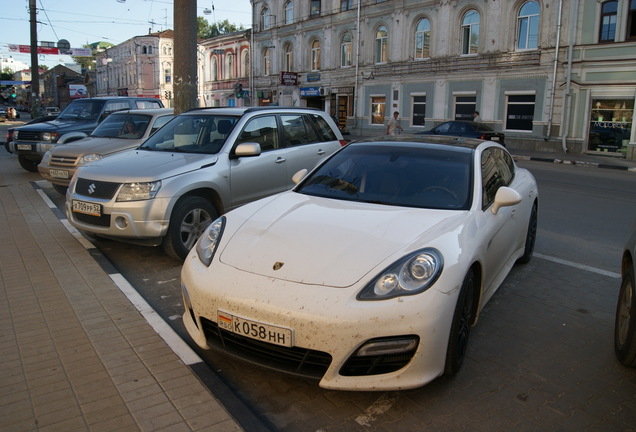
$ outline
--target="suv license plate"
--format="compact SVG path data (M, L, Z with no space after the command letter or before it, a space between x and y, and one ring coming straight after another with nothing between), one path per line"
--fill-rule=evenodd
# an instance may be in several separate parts
M73 212L81 213L96 216L101 216L101 205L99 204L81 201L73 200L72 203L72 208Z
M17 144L17 150L30 151L32 150L32 146L28 144Z
M67 170L63 170L51 169L49 172L50 176L54 178L67 179L69 178L69 171Z
M280 327L267 324L242 318L219 310L217 313L219 327L228 331L250 338L277 345L289 347L293 347L292 334L292 330L287 328Z

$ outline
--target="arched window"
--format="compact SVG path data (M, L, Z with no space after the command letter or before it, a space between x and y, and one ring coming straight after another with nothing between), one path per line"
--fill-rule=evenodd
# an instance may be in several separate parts
M235 77L234 70L234 55L231 53L227 53L226 56L226 72L224 75L227 79L231 79Z
M147 54L147 48L148 47L144 46L142 48L142 54Z
M517 49L521 50L538 48L539 21L540 17L540 7L538 1L528 1L520 9L518 17Z
M311 45L311 69L312 71L316 71L320 70L320 43L318 40L314 40Z
M170 84L171 82L171 65L170 63L166 63L164 67L164 83L166 84Z
M210 77L211 81L217 81L218 79L218 66L217 59L214 55L211 59L211 68Z
M414 58L419 59L426 58L430 58L430 22L427 18L422 18L418 23L416 28L415 37L415 51Z
M294 71L293 56L293 47L291 43L287 43L284 47L284 70L290 72Z
M294 4L293 0L291 0L284 4L284 10L285 24L292 24L294 19Z
M375 63L386 63L388 60L388 32L386 26L381 26L376 30L375 43Z
M478 54L479 38L480 14L475 10L469 10L464 16L462 20L462 54Z
M614 0L602 2L601 9L601 16L599 42L614 42L616 34L617 15L618 7L618 1Z
M149 47L148 45L148 54L152 54L153 52L153 48L151 44Z
M265 30L269 29L271 26L271 16L270 12L268 8L264 8L261 13L261 19L262 29Z
M264 75L267 75L266 76L271 74L270 53L270 49L266 47L263 51L263 67Z
M250 69L249 51L250 50L246 49L242 51L241 58L241 62L242 72L241 76L243 77L247 77Z
M343 36L341 42L341 67L350 67L352 64L352 38L351 33L347 32Z

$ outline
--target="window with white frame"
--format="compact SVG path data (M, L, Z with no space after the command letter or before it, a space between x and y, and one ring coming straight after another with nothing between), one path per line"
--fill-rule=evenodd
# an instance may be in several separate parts
M271 73L270 53L270 49L266 47L263 51L263 67L264 75L270 75Z
M411 94L411 109L412 115L411 122L413 126L425 126L426 114L426 94Z
M465 121L469 121L473 120L473 115L476 110L476 95L454 95L455 107L455 113L454 120Z
M294 71L293 58L293 47L291 43L287 43L284 47L284 63L285 71L292 72Z
M426 58L430 58L430 21L425 18L419 20L416 28L415 37L415 51L414 58L419 59Z
M247 77L250 69L250 64L249 51L248 49L244 49L241 54L241 76L243 77Z
M264 8L261 13L261 21L262 29L265 30L270 29L272 25L272 19L269 8Z
M310 0L310 17L315 17L320 16L321 12L321 0Z
M170 63L166 63L164 69L164 83L169 84L171 83L171 65Z
M320 70L320 58L321 54L320 49L320 43L318 40L314 40L311 45L311 69L312 71L316 71Z
M386 26L381 26L376 30L375 41L375 63L386 63L388 60L388 32Z
M462 21L462 55L478 54L480 18L480 14L475 10L470 10L464 14Z
M352 37L351 33L347 32L343 36L341 42L341 67L350 67L352 64Z
M618 5L618 1L614 0L606 1L601 4L601 17L599 38L599 42L614 42L616 35Z
M535 94L508 94L506 97L506 112L505 129L508 130L524 131L531 132L533 127L534 114L535 108Z
M352 0L340 0L340 11L342 12L353 9L354 5L354 1Z
M226 56L226 71L225 75L226 79L230 79L234 78L234 55L231 53L227 53Z
M371 124L375 124L384 125L385 120L386 98L385 96L371 96Z
M218 80L218 67L217 58L214 56L212 56L211 60L210 77L210 81L214 81Z
M540 7L538 1L527 1L520 9L518 17L517 49L521 50L532 49L537 49L538 47L539 24L540 16Z
M291 0L287 2L286 2L284 6L284 10L285 24L292 24L294 19L294 2L295 1Z

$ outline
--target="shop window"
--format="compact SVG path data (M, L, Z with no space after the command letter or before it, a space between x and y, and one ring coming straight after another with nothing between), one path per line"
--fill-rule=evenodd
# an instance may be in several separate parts
M476 96L455 96L455 113L454 120L467 121L473 121L473 115L476 110Z
M371 124L375 124L384 125L385 118L386 98L385 96L375 96L371 98Z
M530 132L533 128L534 113L535 107L535 95L507 95L507 107L505 129L509 130L526 131Z
M375 63L386 63L388 60L388 32L386 26L381 26L376 30L375 45Z
M518 32L517 49L521 50L532 49L536 49L538 45L540 7L537 1L528 1L520 9L518 17Z
M412 98L411 108L412 116L411 122L413 126L424 126L426 118L426 95L421 95L415 96L415 94Z
M613 152L618 152L625 153L630 139L634 110L634 98L629 98L593 99L592 104L588 141L588 150L594 151Z
M419 20L416 28L415 37L415 53L414 57L417 59L430 58L430 22L427 18Z
M475 10L469 10L464 16L462 20L462 54L465 55L478 53L479 36L480 18L480 14Z
M601 18L600 27L599 42L614 42L615 38L616 27L617 19L618 1L614 0L602 2L601 9Z
M348 32L343 35L341 42L341 67L350 67L352 64L352 38L351 33Z

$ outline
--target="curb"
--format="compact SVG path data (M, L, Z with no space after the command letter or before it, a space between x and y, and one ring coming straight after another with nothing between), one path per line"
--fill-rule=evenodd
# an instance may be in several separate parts
M594 168L599 168L619 170L625 171L632 172L636 173L636 167L631 167L619 165L607 164L585 161L568 160L555 158L548 158L528 156L513 155L513 159L520 161L530 161L547 162L555 164L569 165L573 165Z

